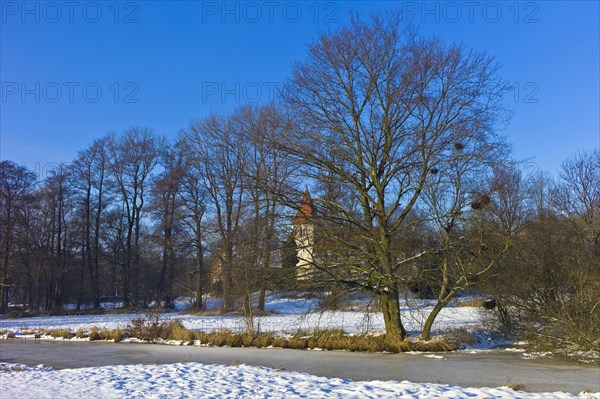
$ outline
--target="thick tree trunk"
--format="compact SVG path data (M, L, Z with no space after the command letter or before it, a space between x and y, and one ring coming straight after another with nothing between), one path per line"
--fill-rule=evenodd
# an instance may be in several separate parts
M234 305L235 299L233 293L232 266L233 246L228 243L224 258L221 259L223 289L224 303L224 310L228 312L234 310Z
M395 343L403 340L406 338L407 334L401 320L399 295L397 289L393 289L380 296L380 303L383 314L385 327L385 341L388 343Z

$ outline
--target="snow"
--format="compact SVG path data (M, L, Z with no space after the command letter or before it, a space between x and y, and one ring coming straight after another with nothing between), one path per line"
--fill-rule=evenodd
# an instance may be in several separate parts
M349 334L364 333L376 333L384 331L384 322L381 312L366 313L361 311L317 311L317 301L313 299L295 299L270 295L267 299L266 310L272 313L267 315L255 317L255 324L262 332L281 333L294 333L300 330L329 329L342 329ZM15 333L53 329L66 329L74 332L80 329L87 331L93 326L111 329L122 328L140 315L135 313L115 314L68 316L49 316L25 318L12 318L0 319L0 331L11 331ZM204 331L213 331L225 329L232 331L245 331L248 323L242 316L234 314L211 316L180 313L162 313L161 319L179 319L186 328ZM434 325L434 334L458 328L475 328L481 325L483 316L480 309L471 307L447 307L441 311ZM424 321L433 306L424 305L410 309L406 306L401 309L405 326L411 335L417 336ZM218 307L217 301L210 301L211 307Z
M242 365L236 366L208 365L197 363L180 363L165 365L133 365L54 370L41 366L31 367L0 362L0 390L3 398L41 399L48 398L185 398L386 398L545 398L553 399L576 398L600 398L600 393L583 393L576 395L561 392L549 393L532 393L513 390L507 387L493 388L465 388L457 386L403 381L355 381L344 379L320 377L307 374L267 368Z
M427 354L423 356L428 358L444 360L447 359L446 357L438 355L432 354Z
M127 365L56 370L41 365L34 367L0 362L0 391L2 398L79 398L90 397L113 398L180 398L191 397L214 398L492 398L600 398L600 393L575 395L561 392L549 393L531 393L513 390L507 387L493 388L466 388L448 385L391 381L357 381L335 378L319 377L307 374L243 365L236 366L208 365L197 363L182 363L163 365ZM266 307L270 314L254 318L261 331L285 334L304 330L340 328L349 333L383 332L384 326L381 314L358 311L317 311L318 300L269 295ZM26 332L51 329L88 330L93 326L112 329L121 328L140 315L136 313L118 314L67 316L50 316L14 319L0 319L0 331L11 331L24 338ZM208 331L223 329L242 331L247 328L246 320L240 315L232 314L217 316L174 313L161 313L161 319L179 319L187 328ZM441 312L435 325L435 332L440 333L459 328L478 330L485 316L479 308L451 306ZM433 307L423 300L415 306L402 308L403 321L412 336L419 334L424 319ZM474 346L480 349L496 346L499 342L478 335L478 343ZM185 299L177 301L177 309L185 313L186 303ZM424 356L443 362L446 357L436 354L428 354ZM209 308L216 309L220 303L213 298L207 301ZM507 349L519 352L523 349Z

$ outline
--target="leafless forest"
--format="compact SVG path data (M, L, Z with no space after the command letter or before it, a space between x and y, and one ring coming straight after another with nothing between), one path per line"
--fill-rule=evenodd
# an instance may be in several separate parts
M494 299L499 328L507 335L535 337L539 342L589 349L600 345L600 152L583 149L564 161L557 177L513 158L501 130L511 119L503 97L508 88L493 57L403 28L394 18L375 17L368 20L355 19L350 26L324 35L310 46L308 54L294 66L275 103L242 106L227 115L207 115L186 126L172 140L147 127L131 127L117 133L102 134L72 160L41 176L9 160L2 161L0 173L0 312L64 312L68 303L80 310L99 309L102 301L120 301L124 308L172 307L176 297L194 297L194 310L202 311L204 293L222 296L224 311L252 311L251 294L258 293L257 311L264 310L266 291L317 291L335 297L351 291L371 292L384 316L387 340L405 338L399 299L407 293L433 299L436 304L421 337L427 340L437 313L456 296L466 292ZM291 223L307 186L314 202L315 249L316 253L309 278L296 279L297 258Z

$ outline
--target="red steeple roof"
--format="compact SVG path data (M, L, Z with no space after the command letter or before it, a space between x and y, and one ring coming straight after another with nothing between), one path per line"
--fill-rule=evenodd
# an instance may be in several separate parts
M296 215L293 220L292 224L306 224L309 219L313 218L314 214L314 210L313 203L308 189L307 187L300 202L300 206Z

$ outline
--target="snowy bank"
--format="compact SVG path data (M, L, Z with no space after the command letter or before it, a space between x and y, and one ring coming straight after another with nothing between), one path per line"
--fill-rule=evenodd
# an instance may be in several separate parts
M561 392L549 393L532 393L513 390L507 387L493 388L466 388L448 385L391 381L355 381L344 379L320 377L307 374L242 365L238 366L205 365L197 363L181 363L165 365L134 365L55 370L39 366L35 367L0 363L0 390L3 398L83 398L87 397L116 398L316 398L516 398L589 398L600 399L600 393L583 393L576 395Z

